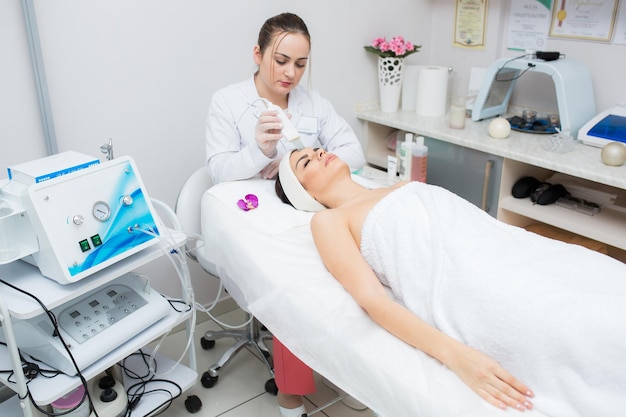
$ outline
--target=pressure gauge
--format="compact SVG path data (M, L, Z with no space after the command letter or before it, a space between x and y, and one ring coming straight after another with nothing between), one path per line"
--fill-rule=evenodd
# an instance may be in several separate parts
M103 222L109 219L110 215L111 214L109 205L105 202L103 201L99 201L94 204L92 212L93 216L98 220Z

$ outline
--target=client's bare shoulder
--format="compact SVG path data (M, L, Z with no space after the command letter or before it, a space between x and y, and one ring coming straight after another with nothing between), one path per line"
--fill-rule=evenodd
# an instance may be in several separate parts
M332 234L338 234L347 230L350 232L357 246L360 246L360 236L362 227L371 209L385 196L404 184L405 183L398 183L392 187L372 189L358 198L351 201L336 208L321 211L316 213L312 219L311 226L313 234L318 236L323 235L328 236Z

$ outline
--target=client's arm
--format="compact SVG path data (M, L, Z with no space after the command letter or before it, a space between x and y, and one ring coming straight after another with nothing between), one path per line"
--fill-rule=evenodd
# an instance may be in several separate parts
M460 377L463 382L488 402L499 408L511 407L522 410L532 407L527 395L531 391L501 367L497 362L486 355L448 336L425 322L389 296L361 254L354 237L356 232L350 230L349 217L351 213L340 210L324 210L315 215L311 224L314 240L323 261L331 273L344 287L375 322L397 337L416 348L441 361Z

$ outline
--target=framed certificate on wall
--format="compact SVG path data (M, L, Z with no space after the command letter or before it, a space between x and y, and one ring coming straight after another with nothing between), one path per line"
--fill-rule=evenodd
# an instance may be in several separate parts
M618 5L618 0L596 0L592 2L583 2L572 0L556 0L553 9L550 36L555 37L608 42L611 41Z
M465 48L478 49L484 49L485 44L486 15L488 7L488 0L456 0L455 11L455 20L453 42L453 46Z

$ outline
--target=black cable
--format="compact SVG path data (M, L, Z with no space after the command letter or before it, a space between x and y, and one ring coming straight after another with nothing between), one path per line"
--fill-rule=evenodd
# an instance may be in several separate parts
M1 279L0 282L13 289L35 300L46 314L53 326L55 335L63 345L79 377L84 388L84 393L80 403L71 409L61 412L50 412L43 409L36 404L27 385L27 391L26 396L30 398L31 404L41 413L48 416L54 417L67 415L80 407L87 398L95 417L99 417L92 398L88 388L88 384L61 334L56 317L53 312L49 310L41 300L34 295ZM166 392L171 396L168 400L159 405L143 417L155 416L168 409L172 402L182 394L182 388L173 381L168 380L154 379L154 375L148 379L149 372L144 378L138 375L134 377L128 376L133 379L140 379L143 381L135 385L141 385L142 393L138 394L134 394L132 399L128 393L129 399L126 415L130 415L132 409L139 401L143 395L161 391ZM177 388L178 393L174 394L170 391L162 388L146 391L146 386L152 382L161 382L173 384ZM192 309L192 306L181 300L177 300L167 299L172 309L179 313L183 311L174 306L174 304L181 304L186 307L185 311ZM63 372L55 370L49 370L38 368L38 374L46 378L51 378ZM149 371L149 365L145 359L147 355L140 350L140 353ZM127 374L132 372L121 365ZM46 372L52 374L46 376ZM155 363L155 374L156 372L156 361Z
M169 394L170 398L157 406L144 415L146 417L158 415L168 409L174 400L182 395L182 387L173 381L159 378L155 378L158 364L155 361L155 370L151 373L149 361L150 355L146 354L140 349L128 357L139 356L146 367L146 373L141 375L125 366L125 362L127 358L119 365L127 377L139 381L127 388L128 406L125 415L127 417L131 415L132 411L137 405L142 398L146 395L162 392ZM176 388L177 393L173 393L169 390L165 388L160 388L148 389L149 385L156 383L165 383L170 384Z
M144 376L138 374L126 367L125 364L126 358L120 363L120 367L121 367L124 373L129 379L136 380L141 380L143 384L147 381L144 380L150 376L149 365L146 359L146 356L141 349L136 352L128 356L130 357L139 356L143 359L145 365L149 372ZM126 392L128 400L128 406L126 411L125 416L130 416L133 410L141 399L143 395L143 392L132 392L132 389L136 387L143 389L145 388L145 385L141 385L135 384L127 389ZM155 368L157 366L155 362Z
M135 406L143 396L160 392L166 393L170 398L155 407L143 416L155 416L160 414L169 408L173 401L182 394L182 387L173 381L164 379L154 378L147 381L140 382L128 388L130 389L136 387L141 388L142 392L139 396L133 398L132 403L133 401ZM148 385L157 383L166 383L176 387L177 393L175 394L165 388L160 388L148 389Z
M535 67L537 65L528 62L528 67L522 71L516 76L511 78L503 79L499 78L500 73L505 69L511 69L506 67L507 64L516 60L528 57L530 55L526 54L516 57L512 58L505 62L502 67L499 68L495 75L494 80L501 82L508 82L513 81L518 79L526 73L530 69Z
M166 298L171 307L175 312L180 313L191 311L192 308L193 307L183 300ZM185 309L184 310L179 308L174 305L176 304L181 305L185 307Z
M2 279L0 279L0 283L1 283L31 298L37 302L48 317L53 326L55 336L58 337L61 343L68 355L84 388L84 393L80 403L71 409L63 412L52 413L42 409L36 404L32 397L30 390L27 384L27 391L26 396L29 397L32 404L39 412L49 416L61 416L66 415L74 411L80 407L85 399L86 397L89 402L90 408L94 413L95 417L99 417L97 411L93 405L94 404L88 389L88 384L74 358L68 346L62 336L59 328L57 319L53 312L49 310L41 300L36 296L14 285L9 283ZM22 400L25 398L19 398Z
M57 370L44 369L40 366L41 362L37 363L26 359L18 347L18 353L21 360L21 365L26 378L27 385L31 380L36 378L37 376L41 376L45 378L52 378L62 373ZM7 382L14 384L18 382L15 380L13 380L14 374L14 369L9 370L0 370L0 373L9 374L7 378ZM7 346L6 342L0 342L0 345Z

